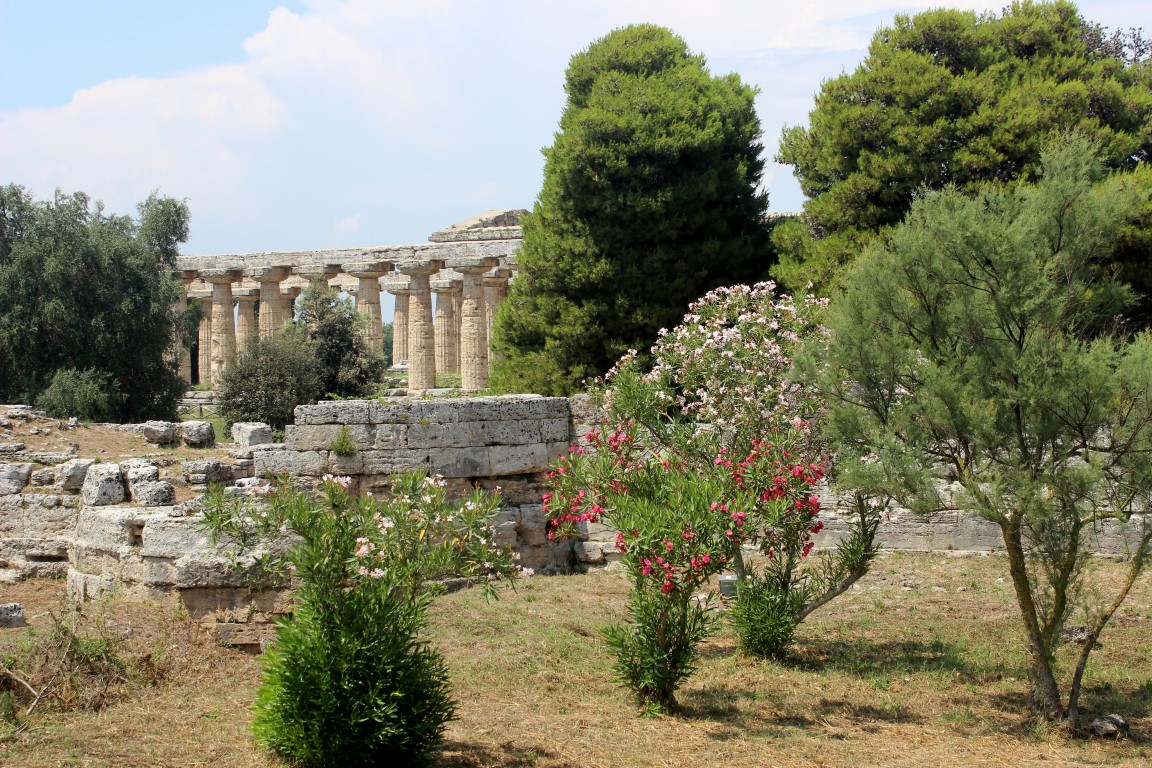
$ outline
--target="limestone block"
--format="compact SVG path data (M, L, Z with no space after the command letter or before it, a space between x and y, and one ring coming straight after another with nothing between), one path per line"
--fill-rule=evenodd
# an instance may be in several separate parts
M81 496L86 504L90 506L103 506L121 503L125 498L125 489L119 464L109 463L92 464L88 470L81 491Z
M68 537L74 535L78 514L78 508L72 504L64 505L63 501L73 502L73 497L62 497L50 495L27 496L25 504L23 535L36 538Z
M16 463L0 462L0 495L20 493L30 480L32 464L28 463Z
M254 453L254 472L257 477L273 477L283 474L298 476L320 476L326 472L327 462L327 452L283 450L279 451L263 451Z
M146 513L142 518L145 522L142 534L140 554L146 558L164 558L175 560L181 557L198 554L214 554L212 545L206 532L200 528L198 518L173 518L154 513Z
M430 461L430 455L428 451L397 450L371 450L360 452L363 461L362 472L366 475L388 475L422 469L431 472L440 470L433 470Z
M175 425L169 422L163 421L152 420L144 422L141 426L141 433L147 443L160 445L169 445L177 442Z
M446 478L477 477L484 477L493 475L489 446L475 446L471 447L438 449L430 452L430 473L439 474Z
M132 501L143 506L152 507L171 505L175 503L176 496L174 488L168 481L144 481L135 483L130 486Z
M245 623L223 622L212 625L216 635L215 640L219 645L250 650L254 652L263 649L266 644L275 638L276 632L275 624L266 622L260 623Z
M424 404L386 404L372 401L369 405L369 418L368 423L377 424L394 424L401 425L420 420L414 416ZM432 420L426 413L420 416Z
M359 450L371 449L374 444L374 428L367 424L358 424L344 425L332 424L330 425L288 425L285 429L285 445L287 449L299 451L330 451L333 442L340 438L342 432L346 429L349 437Z
M100 574L92 574L69 568L67 575L67 592L70 599L74 602L80 603L98 599L115 588L116 583L114 578Z
M55 483L55 468L45 468L33 471L30 478L32 486L41 488L51 486Z
M546 471L550 458L546 444L538 443L530 445L494 445L489 448L490 468L489 475L496 476Z
M576 559L580 562L594 565L606 562L606 554L605 550L606 544L602 542L584 542L576 541L573 546Z
M297 406L294 412L294 421L296 425L351 424L370 424L369 414L372 401L335 401L315 404Z
M8 495L0 497L0 537L4 538L23 535L25 528L25 511L22 495Z
M227 586L232 587L241 587L242 577L232 571L230 563L226 558L212 554L198 553L183 556L175 560L173 584L179 589L186 590L195 588ZM182 595L187 604L188 595ZM195 619L195 614L190 612Z
M341 456L331 451L328 455L328 472L334 475L343 476L352 476L362 474L364 462L363 455L359 452L349 456Z
M408 424L400 424L382 423L375 427L375 439L373 447L378 450L398 449L408 447L407 438Z
M215 442L215 438L214 429L210 421L187 421L180 424L182 441L189 447L207 447L212 446Z
M412 449L441 448L457 448L480 444L479 441L471 440L465 430L465 425L453 422L442 423L423 419L407 426L407 446Z
M568 442L570 439L570 421L566 418L544 418L539 421L541 435L540 438L542 442L550 443L561 442Z
M23 606L19 603L8 603L4 604L0 604L0 628L18 628L28 626L24 616Z
M520 517L516 529L519 542L523 545L532 546L543 545L549 543L547 532L548 517L539 503L531 505L523 505L520 509Z
M142 583L154 587L168 587L174 585L176 569L174 561L168 558L142 557L143 568Z
M182 462L182 472L186 481L195 485L202 485L210 483L230 483L233 479L233 472L229 465L215 459L206 460L186 460Z
M153 463L145 459L130 459L120 463L120 468L125 480L130 487L135 484L141 482L155 481L159 480L159 468Z
M149 514L135 508L121 506L98 509L89 507L81 511L77 519L76 530L76 542L89 550L117 555L126 547L142 546L143 529Z
M57 466L55 484L57 488L66 491L81 491L88 468L95 463L95 459L85 458L79 458L67 461Z
M233 424L231 430L233 441L239 446L249 446L273 443L272 429L268 424L257 422L238 422Z

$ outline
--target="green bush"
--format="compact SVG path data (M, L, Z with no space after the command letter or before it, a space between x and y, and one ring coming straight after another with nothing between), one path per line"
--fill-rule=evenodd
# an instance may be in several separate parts
M265 422L277 430L293 421L293 411L297 405L315 402L322 393L321 370L313 346L301 332L286 327L277 337L258 340L247 350L239 354L232 365L225 370L220 385L220 413L228 425L245 421Z
M804 606L804 595L802 591L784 591L770 579L751 571L747 575L745 581L738 586L737 599L728 613L737 633L740 650L751 655L768 658L782 659L793 641L795 630L798 624L796 617Z
M295 766L426 766L438 753L445 725L454 713L444 660L421 636L431 598L441 590L436 580L452 575L476 580L492 592L494 583L517 572L510 552L491 545L491 521L499 508L499 498L476 489L461 504L448 503L444 481L414 473L397 479L391 497L383 502L348 493L349 479L326 477L319 499L284 487L265 504L215 494L205 508L205 524L215 541L227 541L235 563L243 562L260 543L285 531L297 538L284 557L251 560L263 575L294 573L297 583L294 613L278 625L277 639L264 660L262 683L254 707L253 730L258 741Z
M124 398L108 372L91 369L80 371L70 368L58 370L53 376L49 385L36 399L36 405L54 418L74 417L86 421L113 421Z

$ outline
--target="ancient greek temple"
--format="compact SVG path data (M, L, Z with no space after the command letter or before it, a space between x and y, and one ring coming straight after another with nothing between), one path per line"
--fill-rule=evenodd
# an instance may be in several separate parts
M280 252L179 256L177 267L186 291L181 310L191 301L200 303L199 353L195 365L198 382L212 384L253 339L275 335L292 316L295 299L312 280L323 280L355 297L356 310L367 316L364 335L379 350L382 343L381 290L394 296L393 337L393 364L407 365L410 394L435 388L437 372L459 373L463 391L481 390L487 385L489 364L488 334L495 308L506 294L521 243L520 217L524 210L490 211L431 234L426 244ZM184 353L181 373L185 380L193 381L193 360Z

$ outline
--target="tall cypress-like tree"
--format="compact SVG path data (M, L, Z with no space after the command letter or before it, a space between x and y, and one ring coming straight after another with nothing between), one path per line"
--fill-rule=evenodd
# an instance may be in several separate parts
M614 31L571 58L566 77L567 104L553 145L545 151L544 183L531 214L523 220L524 242L519 258L521 272L497 314L493 337L492 387L502 390L564 395L578 388L584 379L603 374L628 348L647 350L662 328L676 325L693 299L720 285L751 281L765 276L772 259L764 216L768 197L759 187L763 168L760 124L752 105L756 91L734 75L712 76L702 56L691 53L683 40L666 28L639 24Z
M1034 181L1039 171L1041 147L1055 134L1075 130L1092 139L1108 169L1131 169L1152 159L1152 65L1149 46L1137 30L1111 34L1082 18L1075 5L1065 0L1049 3L1025 1L1013 2L999 15L940 8L912 16L898 15L892 25L876 31L864 61L853 71L825 81L816 97L808 125L785 128L776 160L792 167L806 197L805 220L783 223L773 234L781 258L772 275L790 288L799 289L811 281L821 288L833 286L842 270L869 242L901 221L920 192L953 186L973 192L986 182Z

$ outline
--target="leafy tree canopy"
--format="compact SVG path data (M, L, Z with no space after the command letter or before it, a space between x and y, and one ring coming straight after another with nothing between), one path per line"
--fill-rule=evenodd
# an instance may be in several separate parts
M9 184L0 191L0 402L35 402L61 370L72 372L57 381L52 402L68 402L75 399L63 390L75 383L105 382L108 398L100 412L107 417L125 420L176 417L176 404L186 385L178 376L172 349L173 330L178 319L172 308L182 289L172 276L179 244L187 240L189 213L186 203L154 194L138 206L137 218L110 215L81 192L68 195L58 191L52 201L36 201L25 188Z
M1152 336L1147 331L1130 340L1114 333L1114 317L1130 296L1106 263L1126 213L1137 203L1128 173L1105 178L1089 143L1080 135L1043 154L1043 180L1009 189L997 184L972 197L951 188L915 202L905 223L853 265L845 279L846 292L830 306L831 345L813 361L825 374L841 482L851 488L886 488L915 509L930 511L946 507L970 510L997 524L1001 531L1021 617L1034 703L1040 714L1075 727L1083 675L1091 649L1145 565L1152 543L1152 518L1132 511L1145 509L1152 490ZM1127 577L1117 584L1094 584L1085 566L1087 545L1102 526L1127 539L1129 562ZM1088 628L1084 645L1062 650L1062 630L1074 621ZM1068 669L1067 697L1063 699L1057 673Z
M774 238L782 254L773 276L794 289L811 281L822 289L834 284L839 269L876 235L902 220L920 191L954 186L973 192L985 181L1013 182L1037 178L1042 145L1056 133L1075 129L1092 139L1108 169L1130 169L1149 160L1152 149L1152 69L1148 46L1137 31L1113 35L1084 20L1071 2L1014 2L999 15L947 9L897 16L893 25L877 31L865 59L856 70L824 82L806 126L785 128L776 160L792 166L806 196L805 223L794 221L777 228Z
M319 365L322 392L335 397L353 397L366 395L373 390L382 377L385 367L384 356L370 349L359 329L365 319L354 311L353 303L322 281L311 283L301 295L296 322L302 329L313 350Z
M767 196L758 187L762 173L760 125L752 104L756 92L734 75L712 76L700 55L691 54L683 40L665 28L639 24L614 31L571 59L566 78L567 104L553 145L545 150L544 184L531 214L523 220L524 242L519 257L521 272L499 310L494 328L492 387L504 390L561 394L575 390L583 379L604 373L628 348L648 349L660 328L675 325L692 301L712 287L762 278L771 262L765 215Z

